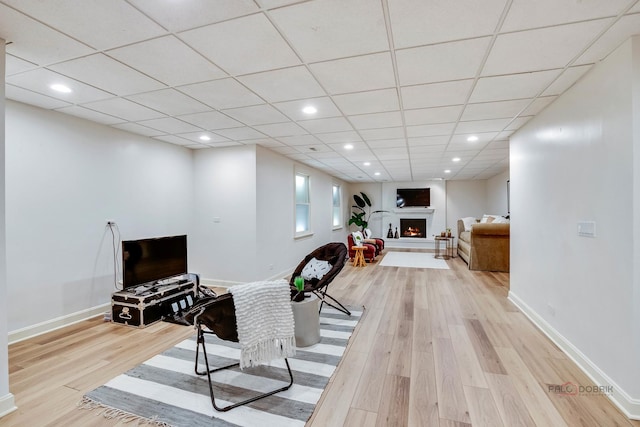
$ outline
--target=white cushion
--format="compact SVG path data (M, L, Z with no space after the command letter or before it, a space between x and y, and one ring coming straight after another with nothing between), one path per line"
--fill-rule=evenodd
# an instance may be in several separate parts
M489 217L493 217L495 221L495 218L501 217L501 215L488 214L484 214L480 222L483 223L487 223Z
M362 246L364 242L364 237L362 233L363 232L357 231L356 232L352 232L352 236L354 241L354 245L357 246Z
M473 217L464 217L466 218L462 218L462 220L464 224L465 231L471 231L471 226L476 223L476 219Z
M325 274L331 270L332 266L328 261L319 260L314 257L306 264L301 273L301 276L306 280L310 280L314 278L321 279Z
M366 228L367 229L364 229L363 235L365 239L371 239L372 233L370 229Z
M509 223L509 221L508 219L501 216L497 217L494 217L494 219L492 223L496 224L501 223Z

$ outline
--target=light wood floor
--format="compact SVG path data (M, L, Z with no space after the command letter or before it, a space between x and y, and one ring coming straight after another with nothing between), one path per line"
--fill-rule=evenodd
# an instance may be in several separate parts
M580 385L591 385L589 379L506 299L510 275L503 273L470 272L460 257L448 261L451 270L380 267L377 262L358 269L348 264L331 286L331 294L347 304L365 306L365 313L350 342L347 352L308 424L316 427L359 426L640 426L640 422L630 422L603 396L564 396L548 391L549 386L570 382ZM10 388L20 409L0 420L1 427L29 426L129 426L75 407L83 394L191 335L192 328L162 323L140 330L110 324L95 319L9 346Z

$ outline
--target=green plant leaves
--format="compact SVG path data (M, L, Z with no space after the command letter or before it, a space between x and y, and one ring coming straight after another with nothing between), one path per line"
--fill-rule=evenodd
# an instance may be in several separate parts
M372 205L370 200L367 195L363 192L361 192L362 199L363 199L367 206L371 207Z
M353 195L354 200L358 207L363 208L366 206L365 200L359 196L357 195ZM363 194L362 192L361 194ZM370 207L370 204L369 205Z

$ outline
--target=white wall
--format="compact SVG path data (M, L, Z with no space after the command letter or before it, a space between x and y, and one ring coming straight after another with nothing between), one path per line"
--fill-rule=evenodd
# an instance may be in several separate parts
M640 169L638 126L639 108L638 84L640 39L635 38L634 45L635 56L632 63L632 43L627 42L602 62L598 64L567 92L512 136L510 153L511 189L511 298L556 339L593 375L603 381L613 380L617 400L640 417L640 377L638 343L638 319L640 282L638 278L638 228L640 224L637 191ZM577 236L578 221L596 221L596 238Z
M6 261L6 234L5 211L5 146L5 98L4 94L5 88L3 84L0 90L0 417L15 409L14 400L13 396L9 391L8 372L8 347L7 349L8 335L7 292ZM0 76L5 76L5 40L0 39Z
M188 234L193 203L191 166L193 154L188 149L155 141L71 116L7 100L6 117L6 197L8 301L16 302L8 307L9 331L22 328L108 303L114 288L112 238L105 221L115 219L123 240L177 234Z
M509 170L506 171L486 180L486 202L485 213L492 214L500 214L504 216L508 214L507 182L509 179Z
M469 217L481 218L484 213L499 213L497 212L487 212L487 180L453 180L447 182L447 224L452 230L453 234L457 236L457 221L462 218Z

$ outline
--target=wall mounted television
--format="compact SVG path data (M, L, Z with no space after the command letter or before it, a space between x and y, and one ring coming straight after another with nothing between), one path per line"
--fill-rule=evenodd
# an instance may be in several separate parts
M430 188L410 188L402 189L398 188L396 196L396 206L399 208L418 207L422 207L426 208L430 206Z
M124 241L122 243L123 273L123 285L124 289L180 275L187 274L187 236L183 235Z

